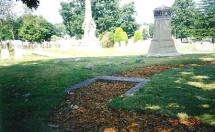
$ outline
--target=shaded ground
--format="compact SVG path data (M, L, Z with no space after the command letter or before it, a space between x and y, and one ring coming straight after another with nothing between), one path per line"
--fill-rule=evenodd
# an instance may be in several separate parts
M116 109L112 109L108 107L108 103L110 103L110 100L117 96L120 96L118 99L122 101L126 98L121 95L133 85L126 83L128 84L117 82L98 82L88 87L79 89L73 94L66 97L66 101L61 104L54 109L51 113L51 117L52 124L58 124L62 129L67 130L78 132L87 131L105 131L109 132L120 131L126 132L133 131L131 132L146 131L202 131L213 131L213 127L202 124L199 120L192 118L172 118L158 114L154 114L150 112L145 112L141 111L137 112L132 112L132 108L130 111ZM133 77L135 76L142 77L148 77L152 75L166 70L178 67L198 66L193 64L179 64L181 65L151 66L143 68L138 68L132 71L123 72L117 75ZM117 108L120 108L121 103L117 103L119 104ZM73 109L75 104L76 109Z
M138 67L145 67L153 65L186 64L205 64L206 61L215 61L215 54L209 54L207 55L188 55L172 57L161 57L157 58L155 57L133 56L109 57L85 58L80 58L80 60L69 59L65 61L61 59L53 60L49 58L34 56L25 56L24 60L0 60L0 125L0 131L5 132L43 132L56 131L47 126L49 110L53 108L62 102L65 96L64 90L72 85L84 80L92 78L96 76L109 75L114 75L126 71L131 71ZM154 98L159 96L156 92L160 92L157 88L147 99L160 103ZM144 99L138 97L144 97L140 95L136 98L141 107ZM89 70L84 67L89 64L95 65L93 69ZM207 93L202 90L198 92L201 100L206 98L201 98L202 93ZM165 76L161 76L161 82L165 82L166 73ZM167 76L172 76L171 74L175 75L178 72L170 72ZM132 111L138 106L133 102ZM177 84L177 86L181 84L174 83L169 86L172 87ZM211 78L206 80L214 80L211 75ZM205 118L207 119L208 115L206 112ZM210 90L208 93L214 95ZM203 104L204 108L209 106ZM211 105L208 111L214 105ZM203 69L199 69L200 73ZM162 106L166 106L164 102ZM156 85L161 85L159 84L153 83ZM211 69L210 67L205 69ZM211 100L207 101L211 103ZM200 112L204 114L204 111ZM132 98L129 102L133 100Z

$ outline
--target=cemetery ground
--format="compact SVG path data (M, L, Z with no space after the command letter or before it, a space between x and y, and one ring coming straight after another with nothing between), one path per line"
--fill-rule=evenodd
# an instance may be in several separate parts
M1 100L0 105L1 109L0 114L0 131L14 131L18 132L31 131L56 131L67 130L80 131L84 130L111 131L144 131L214 131L215 125L215 54L205 54L203 55L185 55L174 57L152 57L136 56L102 57L81 58L59 59L48 58L34 55L26 56L24 60L0 60L0 96ZM82 89L75 91L73 95L68 95L63 91L67 88L82 81L101 75L130 76L145 78L150 80L145 86L132 96L127 97L121 96L132 84L128 84L120 82L97 82ZM67 120L62 122L57 116L62 108L62 116L71 116ZM68 108L68 104L71 109L73 109L71 113L65 112L65 108ZM71 126L72 122L75 126Z

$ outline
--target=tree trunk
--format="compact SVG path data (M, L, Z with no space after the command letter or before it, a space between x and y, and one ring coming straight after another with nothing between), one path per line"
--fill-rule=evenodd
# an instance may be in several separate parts
M215 38L212 38L212 42L214 45L215 41Z

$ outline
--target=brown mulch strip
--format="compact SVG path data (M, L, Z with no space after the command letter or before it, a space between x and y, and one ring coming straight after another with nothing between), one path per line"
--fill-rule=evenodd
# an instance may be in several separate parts
M199 66L196 64L175 64L173 65L157 65L151 66L140 68L136 68L135 70L122 72L123 73L116 74L116 76L132 77L137 77L146 78L152 76L154 74L159 73L166 70L173 69L179 67L184 67L195 66Z
M59 125L61 129L66 131L83 132L103 132L101 131L110 132L141 132L156 131L160 132L179 131L177 132L186 131L211 131L215 128L201 124L198 120L194 119L189 119L183 120L175 119L151 113L145 112L132 112L110 109L107 105L108 102L115 97L121 95L134 85L134 84L126 82L109 81L109 82L102 81L98 81L93 84L83 88L77 90L72 94L67 96L64 101L50 112L50 124L53 124L54 126ZM124 76L133 77L148 77L156 73L166 70L178 67L191 66L191 64L187 64L185 65L176 65L158 66L154 66L142 68L138 68L133 71L124 72L116 75ZM125 97L121 96L122 100Z

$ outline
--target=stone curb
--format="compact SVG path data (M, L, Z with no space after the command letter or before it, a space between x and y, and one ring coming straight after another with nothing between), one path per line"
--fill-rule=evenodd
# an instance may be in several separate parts
M97 76L97 77L83 81L79 83L74 85L69 88L68 88L64 91L69 94L80 88L86 87L87 86L97 81L98 80L115 81L129 82L133 82L137 84L136 85L128 90L128 91L124 93L124 96L131 96L146 84L149 80L140 78L132 77L124 77L108 76Z

